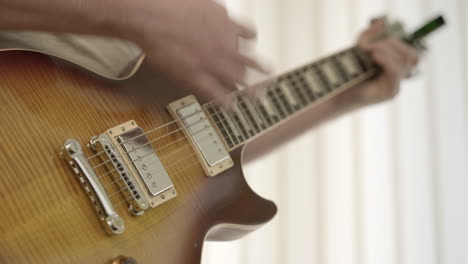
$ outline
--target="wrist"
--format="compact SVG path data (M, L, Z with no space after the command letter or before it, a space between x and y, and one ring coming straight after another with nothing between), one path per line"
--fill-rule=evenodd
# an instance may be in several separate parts
M363 93L362 90L364 90L362 84L351 88L345 91L337 96L335 104L338 106L346 108L347 111L353 111L366 106L370 104Z

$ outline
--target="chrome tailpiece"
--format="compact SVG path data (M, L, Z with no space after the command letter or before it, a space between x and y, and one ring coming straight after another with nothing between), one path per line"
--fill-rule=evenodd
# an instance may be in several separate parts
M158 156L144 132L142 128L138 127L134 121L130 121L110 129L98 136L92 138L88 145L101 162L93 167L85 156L80 144L74 139L67 140L62 148L61 157L66 160L86 192L94 207L106 231L110 234L122 234L125 228L123 220L116 212L110 199L115 195L119 195L123 201L117 204L127 204L129 212L134 216L142 216L145 211L155 207L173 198L177 195L174 185ZM106 193L114 186L114 190L110 190L111 196ZM100 175L97 175L96 170L100 171Z
M111 202L93 169L85 157L80 144L74 139L68 139L64 145L61 152L61 156L66 160L87 194L97 213L107 233L112 234L120 234L124 232L125 226L122 218L118 215L113 207Z

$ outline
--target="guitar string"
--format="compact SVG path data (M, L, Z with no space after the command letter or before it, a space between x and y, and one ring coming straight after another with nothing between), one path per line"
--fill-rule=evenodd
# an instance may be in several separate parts
M163 158L167 158L168 156L172 156L177 153L184 149L188 149L189 147L193 147L189 144L186 144L186 145L176 151L170 153L161 157L161 162ZM121 177L119 176L114 180L107 184L103 186L103 188L107 188L113 184L118 182L122 180L123 181ZM115 168L103 174L98 175L98 179L100 179L106 175L118 170ZM154 150L156 151L160 150L172 144L185 138L187 137L181 137L175 141L160 148ZM114 194L124 192L127 188L128 190L128 186L124 186L126 187L120 188L117 192L110 194L113 196ZM198 140L203 141L210 138L209 134L208 136L203 137ZM164 171L165 165L162 169L161 169L155 172L157 178L157 174ZM159 162L156 161L145 165L149 167ZM149 155L153 153L150 149L149 153L145 154L146 155L139 157L142 158ZM193 154L188 155L188 157L195 155L195 153L191 153ZM134 160L130 160L130 162L134 162L134 161L138 160L138 158ZM184 161L185 158L180 159ZM201 130L205 130L207 128L205 128Z
M221 107L215 104L216 101L231 97L233 98L233 104L237 104L236 103L239 97L244 96L243 100L249 100L249 97L245 98L245 89L243 90L234 91L218 98L207 103L201 106L203 110L212 110L216 107ZM141 134L131 138L119 143L120 146L132 140L148 134L159 130L165 127L175 123L179 121L184 121L189 118L202 112L197 111L182 118L177 118L173 120L158 127L149 130ZM268 80L269 84L265 90L269 90L269 89L277 87L276 85L278 77ZM97 157L105 152L105 150L98 152L91 156L86 159L89 160ZM211 117L218 114L222 113L221 111L210 113L205 111L204 113ZM258 100L258 97L252 100ZM214 123L219 124L219 121Z
M201 113L197 111L187 116L181 118L177 118L158 127L156 127L145 132L132 138L130 138L123 142L119 143L121 145L126 143L131 140L138 138L145 135L159 130L165 127L180 121L184 121L189 118L195 115ZM209 102L201 106L203 110L207 110L212 109L217 106L220 107L214 103L218 100L219 100L227 98L232 97L236 98L243 95L244 91L234 91L216 99ZM88 160L98 157L99 155L104 153L106 151L102 151L97 153L92 156L88 157ZM207 113L211 118L212 114ZM270 85L267 89L271 88L272 86L270 88Z
M138 149L146 145L148 145L164 137L170 134L183 130L183 128L179 128L163 136L159 137L144 144L143 144L136 148L132 148L131 150L125 151L124 150L123 154L126 154ZM185 135L157 149L154 150L156 151L162 149L177 142L182 140L183 139L189 138L190 137ZM110 158L106 160L99 164L94 166L93 169L96 169L109 162L113 160ZM197 131L191 134L192 135L196 135L199 133L208 129L210 129L210 127L204 127L204 128ZM133 162L142 158L152 153L151 151L143 156L138 157L135 159L130 159L130 162ZM104 173L106 174L97 175L99 180L102 176L104 176L109 173ZM206 119L198 121L196 123L205 121ZM219 124L219 121L214 123ZM195 123L190 125L191 126L195 125ZM120 153L117 155L121 157Z
M101 177L102 177L115 171L117 171L117 169L115 168L111 170L110 170L104 174L101 175ZM165 156L163 157L170 156L171 156L175 154L180 152L182 149L176 151L174 152L170 152L172 153L168 154ZM183 149L187 149L188 148L192 146L190 144L186 144L184 148ZM109 185L105 185L102 187L107 187L111 185L113 183L117 182L118 181L114 181L108 184Z
M162 156L161 157L161 163L162 165L162 160L174 155L182 150L187 149L192 146L189 144L187 144L182 147L179 147L179 149L166 155ZM183 158L178 160L175 162L173 162L166 166L163 165L163 168L155 172L157 178L157 174L162 172L166 169L167 169L169 165L179 162L195 155L195 152L191 153L193 154L188 155ZM105 185L102 187L105 189L118 182L123 180L119 175L116 179ZM115 192L110 194L112 197L119 193L121 193L127 190L129 186L125 186L122 188L116 188L119 189ZM110 171L104 174L99 176L99 179L106 175L116 171L116 169L115 168ZM210 135L200 138L200 142L210 138ZM147 168L148 167L160 162L156 161L155 161L149 164L146 164ZM151 151L143 156L139 158L142 158L154 152ZM173 143L171 143L167 145L166 144L164 147L154 150L157 151L171 144ZM181 138L177 140L180 140L186 138L184 137ZM132 162L135 161L134 159Z
M161 155L160 159L161 161L160 163L162 164L163 159L167 159L169 157L173 156L177 153L179 153L183 150L188 149L190 149L192 146L189 144L184 145L184 146L173 152L171 152L165 155ZM123 179L119 176L117 179L103 186L103 188L106 188L119 181ZM157 163L159 163L159 161L155 161L145 165L148 167L149 167ZM111 172L117 171L117 169L113 169L106 173L106 174L113 173ZM162 172L166 166L162 165L165 166L161 169L155 172L156 173ZM199 140L205 140L209 137L204 136L206 137L204 137ZM120 190L119 189L119 193L121 191L128 188L129 187L125 187ZM189 156L195 155L195 153L193 153Z
M166 126L179 120L183 120L187 119L191 116L198 114L199 113L198 111L183 118L180 118L173 121L164 125L159 128L156 128L139 135L120 143L121 145L131 140L142 136L149 133L150 132L160 129L162 127ZM159 137L157 139L150 141L143 145L149 144L171 134L172 134L183 129L184 128L180 128L176 130ZM204 110L209 109L214 107L213 102L210 102L203 106L202 107ZM174 142L172 142L160 148L161 149L170 145L185 138L187 138L187 136L183 136L185 137L180 138ZM216 114L222 113L219 111L216 113L206 113L211 117L212 117ZM208 119L202 119L193 124L192 124L188 126L192 126L198 123L204 121ZM233 94L239 93L240 95L240 91L236 91L238 92L231 93L225 96L230 96ZM219 121L215 121L216 124L220 123L227 120L222 119L224 120L217 122ZM100 164L94 167L95 169L103 164ZM123 188L123 189L118 192L120 192L125 191L123 190L127 188ZM127 153L133 150L133 149L126 152L124 153ZM204 130L203 129L199 131L197 131L197 133ZM142 146L137 147L140 148L144 146ZM151 154L153 152L151 152L147 154ZM269 89L272 86L270 85ZM136 160L132 160L132 162L134 161ZM287 113L288 111L284 112ZM99 176L102 177L103 175ZM107 174L111 172L106 173ZM100 154L95 154L98 155ZM190 155L191 156L194 154Z
M172 168L182 161L196 156L195 152L191 153L193 154L187 155L181 159L179 159L168 164L158 171L156 173L162 172L165 169ZM127 198L124 194L124 200L117 203L114 207L115 209L119 208L123 205L128 201L132 200L133 198L130 194ZM123 188L118 188L118 191L115 192L111 194L109 198L110 200L110 197L114 197L118 194L121 193L125 193L125 191L129 188L126 186ZM195 165L200 165L200 161L198 159L188 165L181 166L181 169L186 169ZM165 156L164 157L164 158L168 158L166 156L171 156L177 152L179 152L183 149L185 149L189 147L191 147L191 145L185 145L178 150ZM113 184L114 183L118 182L122 180L122 178L118 178L112 182ZM147 165L150 166L155 164L159 162L153 162ZM112 185L112 183L106 185L106 187L108 187ZM173 176L179 175L178 174L178 173L174 173ZM205 140L209 137L204 137L203 140Z
M150 141L143 145L151 144L150 143L158 140L166 136L174 133L183 129L184 128L180 128L173 131L165 135L159 137L154 140ZM178 139L160 148L155 150L156 151L164 148L185 138L188 136L184 136L184 137ZM117 170L115 168L103 174L99 175L99 178L101 178ZM147 156L154 152L151 151L150 152L140 157L133 160L130 160L130 162L133 162L137 160ZM216 124L222 123L222 122L227 120L224 118L218 117L220 121L215 121ZM207 120L205 119L196 122L190 125L191 126L192 126L198 123ZM117 178L118 179L105 186L107 187L113 183L118 181L121 179ZM207 128L205 128L193 133L196 134L206 129ZM222 112L214 112L216 113L212 113L212 115L218 114ZM103 164L100 164L93 167L96 168ZM123 153L127 153L133 150L132 148L132 150ZM107 162L111 160L107 160L106 162ZM127 189L126 187L122 189ZM143 146L138 147L139 148ZM122 191L124 190L119 190Z
M196 155L197 154L193 153L192 154L185 156L184 157L184 158L174 161L165 165L164 168L162 168L155 172L155 173L159 173L169 169L172 168L179 163ZM129 189L128 185L123 188L117 188L117 191L114 192L109 194L108 197L110 199L116 195L119 194L123 193ZM115 184L120 181L124 182L124 180L120 177L118 177L118 178L105 186L106 187L102 186L105 190L108 186L110 189L112 185ZM147 166L151 166L159 162L153 162ZM132 198L134 197L129 197Z
M109 187L115 183L116 183L122 180L122 176L121 178L120 175L115 178L118 178L105 185L103 185L104 190L105 189L108 187ZM167 156L172 156L177 153L184 149L187 149L192 146L187 144L181 149L171 153L163 157L167 158ZM159 163L159 161L155 161L145 165L149 168L152 165L158 163ZM163 171L166 166L163 166L165 167L153 173L158 173ZM113 169L108 172L109 174L117 171L117 169ZM121 190L129 188L127 187L125 187ZM161 158L162 160L162 157Z
M154 149L154 152L158 151L167 147L178 142L182 141L182 140L187 138L187 136L182 136L184 137L181 137L176 140L172 141L172 142L161 147L156 149ZM149 152L142 156L140 156L134 159L129 158L129 161L133 163L134 162L143 158L153 153L152 148ZM97 175L98 179L99 179L106 175L104 174L102 175ZM203 129L196 132L198 133L209 128L205 128ZM118 156L122 157L121 155Z
M240 96L245 95L244 93L246 89L234 91L218 98L207 103L201 106L205 110L211 109L216 106L215 101L227 98L232 97L236 99ZM177 118L167 123L155 128L149 130L139 135L129 139L123 142L119 143L121 145L127 142L136 138L140 137L158 130L169 125L179 121L184 121L192 116L197 114L197 112L194 113L182 118ZM267 91L273 88L278 88L278 81L281 77L307 67L311 67L314 63L310 64L302 66L302 67L280 75L276 77L273 77L269 80L265 80L268 84L265 90ZM95 158L105 151L101 151L88 158L89 159ZM360 74L364 74L369 70L364 68ZM322 60L332 57L332 56L325 58ZM316 100L314 100L309 103L312 103ZM213 115L207 114L211 116Z
M168 135L172 134L182 129L178 129L174 131L173 131L154 140L150 141L143 145L149 144ZM187 136L184 136L180 138L158 149L156 149L156 151L164 148L177 142L185 138L187 138ZM150 152L141 157L138 158L134 160L131 160L131 162L133 162L152 153L154 153L150 151ZM108 172L104 174L99 176L99 178L111 173L113 171L115 171L115 169L113 170ZM207 119L203 119L203 120L198 121L195 123L190 125L190 126L194 125L199 122L205 121ZM223 121L227 121L223 118L223 120L221 121L219 122L215 121L217 125L219 123L220 123ZM128 188L122 188L122 189L118 191L121 192ZM194 134L201 132L205 129L202 129L198 131ZM218 112L216 113L212 113L212 116L214 116L214 114L220 113L222 112ZM103 164L100 164L95 167L96 168L98 167ZM131 150L124 153L127 153L133 150L134 149ZM143 146L138 147L139 148ZM107 163L109 161L108 159Z
M179 175L185 170L194 166L199 165L199 164L198 160L195 161L183 167L181 167L173 173L174 176L178 176ZM125 208L127 202L132 200L134 198L130 196L128 197L126 197L124 195L124 200L121 201L115 204L114 207L115 210L123 208ZM176 163L175 161L174 163ZM174 167L173 165L172 167Z
M156 131L162 128L174 123L178 121L185 120L201 112L197 111L183 118L179 118L174 120L159 127L150 130L146 132L131 138L117 144L122 145L132 140L145 135ZM189 127L208 120L210 119L206 118L193 123L177 129L161 136L142 145L138 146L135 150L169 135L182 130L188 126ZM215 124L218 125L224 126L223 121L228 121L224 118L216 117L221 121L215 121L215 116L221 114L225 115L220 111L210 113L204 112L210 117L211 117ZM218 105L214 105L214 100L204 105L202 108L206 110L208 109L212 109ZM93 167L95 169L111 161L111 159L108 159ZM97 157L101 154L105 153L105 150L99 152L88 158L88 160ZM226 97L238 93L238 97L242 91L238 91L229 94L224 97ZM284 115L289 115L289 111L283 110ZM315 100L310 101L303 106L307 106L307 104L313 103ZM125 152L125 154L134 150L132 149ZM268 88L274 87L271 84ZM257 113L260 117L261 117L261 113ZM291 112L295 112L294 108ZM242 99L246 101L246 98ZM279 99L278 102L282 102ZM257 101L256 103L262 103ZM248 122L251 123L251 121Z
M124 152L124 154L126 154L130 152L141 148L158 140L175 133L183 130L187 127L191 127L195 125L205 121L209 121L209 119L208 118L204 118L184 127L179 128L159 137L139 146L130 150ZM214 124L224 126L223 121L227 121L224 117L220 119L220 116L216 117L221 121L215 121L213 117L217 115L222 113L222 111L217 111L219 112L215 112L208 114L213 118ZM96 169L111 161L113 159L109 158L105 160L98 164L93 166L93 169ZM206 129L210 129L207 127L203 129L191 134L192 135L194 135ZM102 151L95 155L94 156L105 153L105 151ZM140 135L133 138L136 138L141 136L145 134L143 134ZM190 136L185 136L182 138L187 138ZM122 142L118 144L122 145L124 143ZM129 142L131 139L125 141ZM132 162L134 161L136 160L132 160ZM171 144L170 142L168 145ZM115 146L112 147L115 148Z
M116 208L120 207L121 205L122 204L134 198L132 197L130 193L129 196L127 198L120 202L116 204ZM195 153L193 153L189 155L180 160L170 163L170 165L176 164L181 161L192 157L195 156ZM119 193L123 193L129 187L124 187L119 190L111 195L113 197ZM201 164L200 163L197 158L197 160L195 162L188 166L184 166L186 167L190 167L197 164ZM122 179L118 177L117 181L115 181L113 182L117 182ZM174 167L172 166L168 166L167 168ZM185 149L188 145L184 147ZM110 186L110 184L109 184L106 186ZM162 171L162 169L159 171L158 172ZM175 174L173 175L178 175L176 174ZM123 197L125 198L125 196Z

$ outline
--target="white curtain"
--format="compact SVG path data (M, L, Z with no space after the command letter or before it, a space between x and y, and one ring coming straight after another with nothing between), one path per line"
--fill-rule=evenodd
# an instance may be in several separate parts
M408 29L412 29L433 15L443 13L449 25L429 40L429 53L422 61L419 75L403 83L401 92L396 100L347 115L306 134L245 168L248 181L259 194L276 202L279 207L279 213L274 220L256 232L236 242L204 243L203 264L265 263L368 264L449 264L468 263L468 97L467 88L468 42L468 4L465 0L227 0L230 11L248 18L256 25L259 32L259 52L276 64L276 69L280 72L353 44L358 34L373 17L385 14L404 21Z

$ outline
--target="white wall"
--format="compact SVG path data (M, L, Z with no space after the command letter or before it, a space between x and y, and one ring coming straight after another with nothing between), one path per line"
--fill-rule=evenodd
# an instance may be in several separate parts
M250 184L260 195L274 200L279 206L279 214L273 221L258 231L239 241L223 243L205 243L203 263L252 263L310 263L325 264L352 263L405 264L409 263L442 264L468 263L468 95L467 91L468 39L468 3L463 0L227 0L229 9L248 18L256 24L259 32L259 51L274 63L279 72L352 44L360 30L365 27L371 17L386 14L402 19L411 29L436 13L444 13L449 25L430 40L430 51L422 62L420 75L403 83L401 92L396 100L348 115L308 133L268 156L248 166L246 173Z

